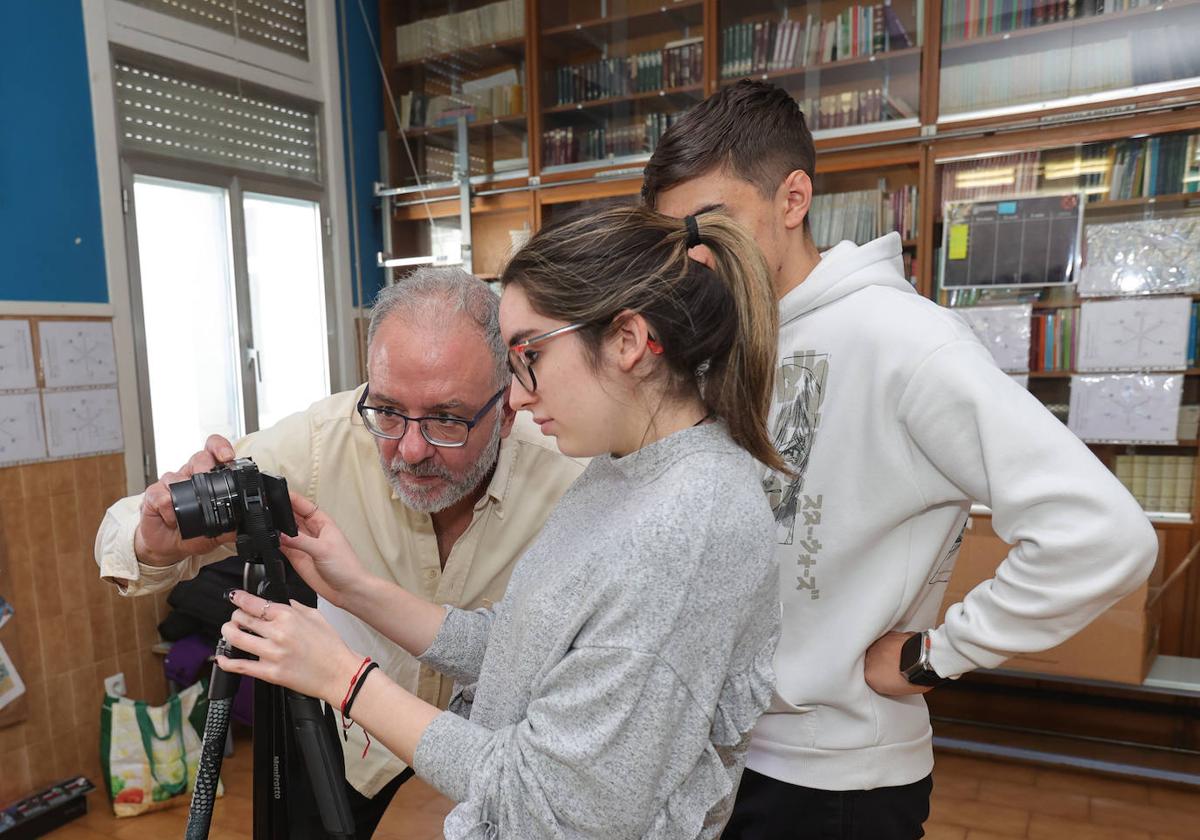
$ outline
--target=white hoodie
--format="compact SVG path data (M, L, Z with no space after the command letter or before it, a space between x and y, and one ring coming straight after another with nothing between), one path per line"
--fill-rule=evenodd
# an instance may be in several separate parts
M892 233L860 247L845 241L825 253L813 273L781 301L780 359L772 417L776 446L801 475L795 481L772 475L766 480L776 518L784 624L776 658L777 697L754 731L748 767L791 784L827 790L869 789L913 783L932 771L931 727L923 697L884 697L871 691L864 681L864 651L889 630L922 630L933 626L972 500L991 507L995 532L1015 546L995 575L952 608L932 635L931 664L943 678L999 665L1011 654L1048 649L1072 635L1150 575L1157 551L1154 529L1121 484L1060 421L995 365L989 353L957 315L918 295L903 277L899 235Z

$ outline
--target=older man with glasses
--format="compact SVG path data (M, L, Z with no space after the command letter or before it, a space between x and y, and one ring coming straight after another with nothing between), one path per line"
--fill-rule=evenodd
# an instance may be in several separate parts
M431 601L470 609L488 605L502 598L513 564L537 534L554 504L583 468L565 456L525 418L518 422L507 401L509 376L508 350L500 337L497 298L483 283L458 269L429 268L380 293L373 308L368 333L368 382L355 390L336 394L233 445L216 435L177 472L165 474L142 495L121 500L108 510L97 537L95 550L101 576L116 583L123 595L139 595L168 588L211 562L232 555L231 534L222 540L180 539L167 486L234 457L252 457L262 470L285 476L291 490L312 500L336 521L370 571ZM362 731L355 727L343 742L348 790L359 838L371 836L397 788L412 772L378 743L365 753ZM370 627L323 600L318 606L351 647L371 656L394 680L431 704L447 707L453 680L423 665Z

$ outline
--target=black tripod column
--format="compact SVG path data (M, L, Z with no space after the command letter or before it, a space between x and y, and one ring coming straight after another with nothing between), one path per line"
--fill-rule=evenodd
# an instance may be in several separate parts
M197 772L184 840L205 840L208 836L224 753L229 725L231 705L240 680L239 676L226 673L214 664L209 690L209 702L205 725L200 762ZM221 640L216 651L218 655L234 655L238 652L229 646L225 640Z

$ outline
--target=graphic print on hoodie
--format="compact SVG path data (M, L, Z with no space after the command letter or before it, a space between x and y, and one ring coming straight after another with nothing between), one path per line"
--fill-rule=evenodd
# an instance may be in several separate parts
M764 488L775 516L778 545L798 545L795 589L807 591L813 600L820 598L816 569L821 546L818 537L823 498L803 495L804 477L820 425L820 412L828 381L829 365L828 354L806 351L793 354L781 361L776 375L775 394L776 418L773 431L773 443L794 476L772 471L764 478Z

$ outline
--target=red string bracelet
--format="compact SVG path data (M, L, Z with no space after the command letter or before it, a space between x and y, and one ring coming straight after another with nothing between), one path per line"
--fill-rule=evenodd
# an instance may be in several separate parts
M346 716L346 707L355 686L364 669L371 662L371 658L367 655L362 662L351 679L345 695L339 707L339 711L341 716L341 725L343 732L343 739L346 740L346 733L354 721L347 723Z
M379 667L378 662L373 662L368 655L360 665L350 682L346 693L340 706L342 732L344 741L348 741L347 733L353 724L353 720L347 720L351 707L361 688L363 680L372 670ZM362 755L365 758L371 744L370 737L364 727L363 732L366 742Z

